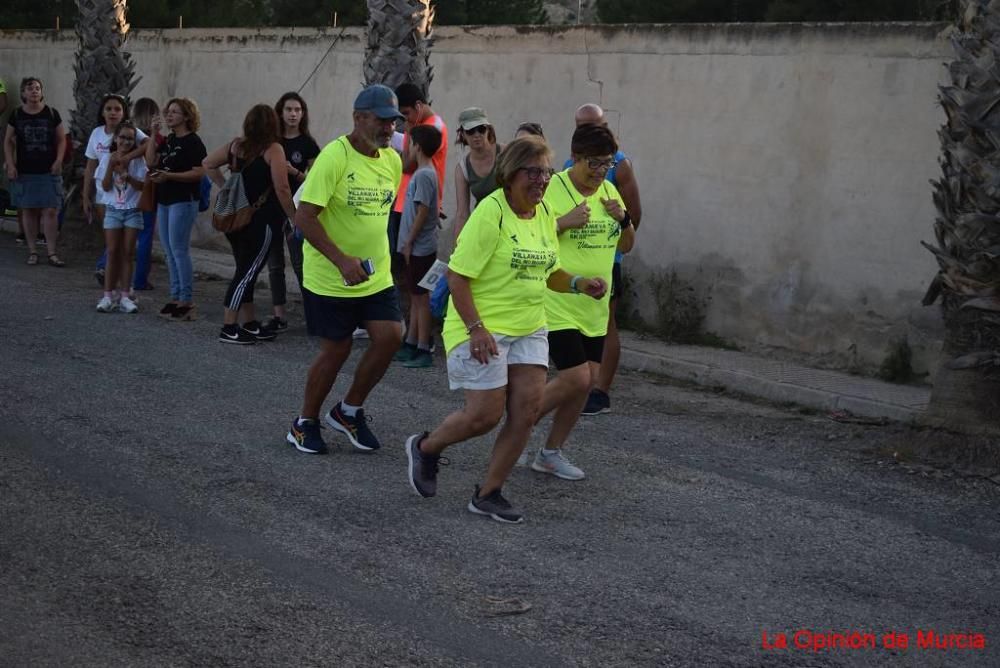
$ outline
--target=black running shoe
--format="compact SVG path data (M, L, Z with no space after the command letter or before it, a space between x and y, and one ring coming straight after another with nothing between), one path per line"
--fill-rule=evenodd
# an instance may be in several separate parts
M439 455L426 454L420 451L419 445L429 432L424 432L420 434L414 434L407 439L405 447L408 460L408 475L411 486L420 496L427 498L436 495L436 481L439 465L446 465L450 463L447 458L443 458Z
M298 419L293 420L285 440L296 447L299 451L311 454L326 454L329 450L322 438L318 421L313 419Z
M273 341L277 336L277 332L262 325L257 321L251 321L242 325L241 329L248 335L253 337L257 341Z
M94 271L94 276L99 286L103 287L105 282L105 269L98 269Z
M273 331L276 333L282 333L288 329L288 321L277 316L273 316L264 321L262 327Z
M241 345L252 345L257 343L257 339L243 329L237 326L223 326L220 331L218 340L222 343Z
M178 304L171 302L169 302L162 307L158 313L159 317L171 318L173 314L178 307Z
M22 233L18 233L15 239L17 245L21 246L25 244L26 242L26 236Z
M479 497L480 488L477 484L473 497L469 502L467 508L472 513L488 516L496 521L503 523L522 523L523 515L512 508L511 504L503 497L499 488L485 497Z
M347 436L355 448L364 451L372 451L377 450L381 447L378 440L368 427L366 417L363 409L359 409L354 417L350 417L343 413L340 402L326 415L326 421L329 426Z
M581 414L585 416L592 416L611 412L609 395L601 390L594 388L590 393Z

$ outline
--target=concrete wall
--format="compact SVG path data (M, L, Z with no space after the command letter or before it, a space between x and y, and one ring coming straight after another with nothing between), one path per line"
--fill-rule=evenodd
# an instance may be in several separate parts
M783 25L441 28L436 33L432 103L451 125L465 106L483 106L505 139L522 120L540 121L559 156L567 155L574 107L589 100L601 102L639 174L645 214L636 251L628 261L643 316L654 321L658 312L650 285L670 270L693 284L707 305L707 328L739 343L780 346L839 364L878 365L890 336L909 335L920 366L932 363L941 336L936 311L919 307L919 300L936 267L918 241L932 237L933 210L928 180L938 174L936 129L943 119L934 99L950 49L937 24L858 24L817 26ZM351 102L360 85L364 43L359 30L271 29L135 31L129 45L143 78L135 94L163 100L174 94L195 97L203 112L203 137L212 148L237 132L246 108L303 86L316 136L325 141L348 129ZM0 33L0 75L10 83L29 72L44 78L49 102L64 112L71 107L73 35L48 32ZM455 209L449 183L446 210Z

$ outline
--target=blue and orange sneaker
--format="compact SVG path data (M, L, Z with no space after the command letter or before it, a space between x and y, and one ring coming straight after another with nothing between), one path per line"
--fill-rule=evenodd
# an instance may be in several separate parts
M328 450L327 446L323 440L320 431L321 427L317 420L306 418L296 418L292 423L285 440L296 447L299 451L311 454L326 454Z
M348 416L343 412L341 403L337 403L325 417L326 423L334 429L346 435L354 447L360 450L369 452L380 449L380 443L367 425L368 419L365 415L363 409L359 409L354 417Z

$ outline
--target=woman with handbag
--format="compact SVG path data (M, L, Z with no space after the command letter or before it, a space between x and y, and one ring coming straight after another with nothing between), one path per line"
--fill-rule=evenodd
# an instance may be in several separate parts
M280 139L278 118L273 108L259 103L251 108L244 119L242 136L212 151L202 163L208 175L220 189L226 184L219 169L227 164L232 174L239 174L249 204L253 211L251 216L237 216L242 220L226 232L236 264L234 275L226 292L223 325L218 336L219 342L244 345L275 339L276 331L257 322L254 312L253 296L256 280L266 261L274 235L281 234L285 221L295 215L288 178L287 160Z

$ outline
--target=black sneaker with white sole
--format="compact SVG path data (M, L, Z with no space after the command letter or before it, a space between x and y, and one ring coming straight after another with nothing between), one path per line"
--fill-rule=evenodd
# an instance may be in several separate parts
M257 321L250 321L242 325L241 329L248 335L252 337L257 341L273 341L277 336L277 332L269 328L262 325Z
M496 521L503 523L522 523L523 515L514 509L511 505L503 496L500 489L495 490L485 497L480 497L480 487L476 485L474 494L467 507L470 512L487 516Z
M343 412L342 405L338 402L325 417L326 423L334 429L346 435L355 448L364 451L371 451L378 450L381 446L378 440L368 427L368 422L363 409L358 409L356 416L349 416Z
M276 333L281 333L287 330L289 326L287 320L273 315L262 323L263 328L272 330Z
M234 325L232 326L223 326L220 330L218 338L219 342L223 343L239 345L252 345L257 343L257 339L240 327Z
M609 395L599 389L595 388L591 390L584 408L581 412L581 415L588 416L593 416L611 412L611 404Z

